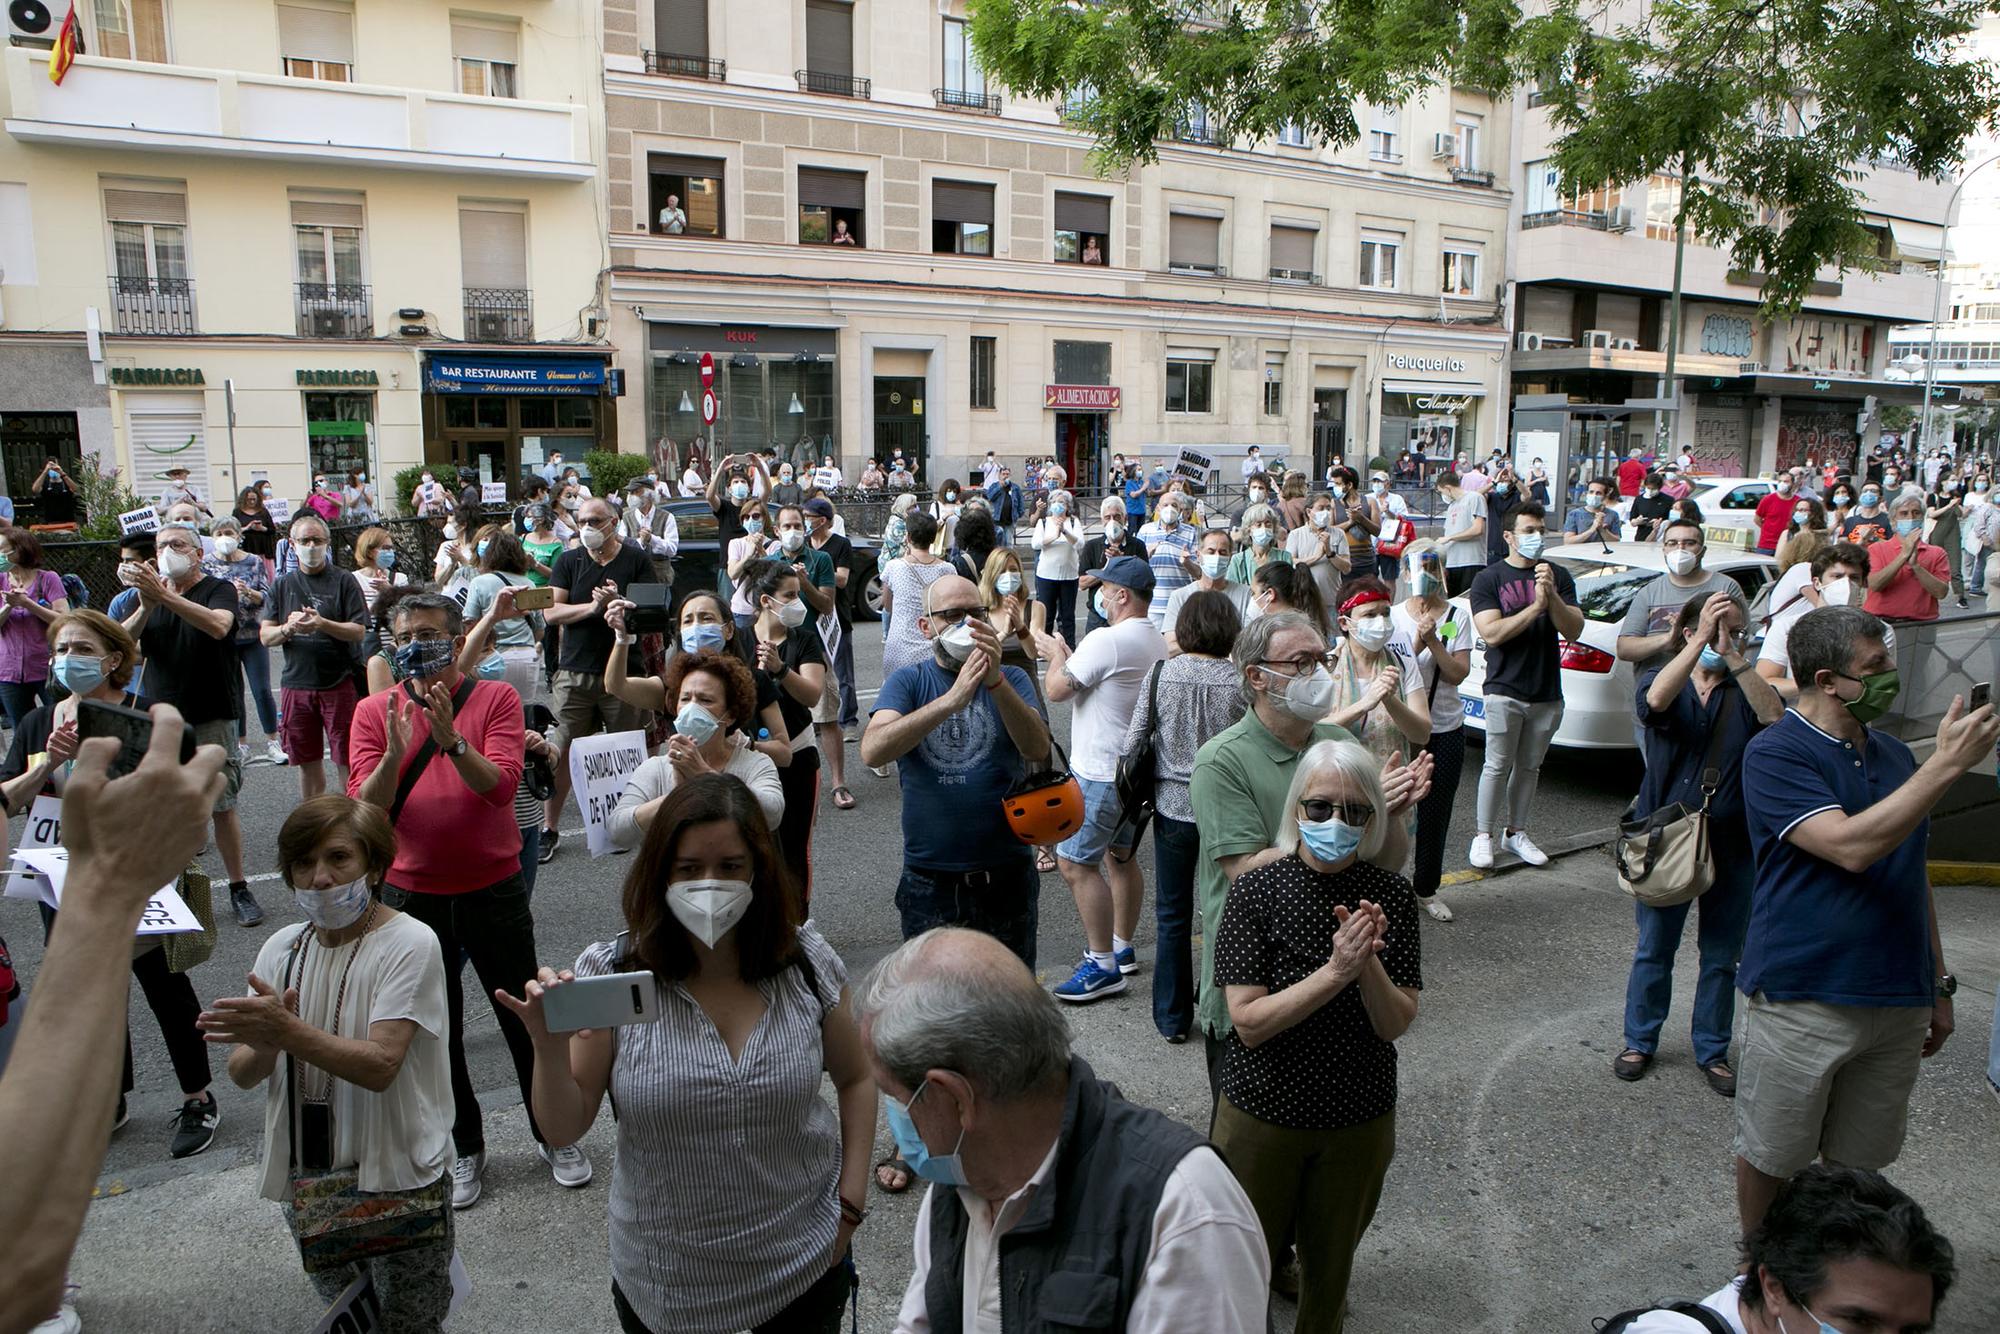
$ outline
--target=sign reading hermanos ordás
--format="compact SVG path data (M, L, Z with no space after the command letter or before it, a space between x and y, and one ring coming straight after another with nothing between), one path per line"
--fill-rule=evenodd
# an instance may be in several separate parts
M206 382L201 368L160 368L111 366L109 370L110 382L115 385L128 386L158 386L181 387L204 386Z

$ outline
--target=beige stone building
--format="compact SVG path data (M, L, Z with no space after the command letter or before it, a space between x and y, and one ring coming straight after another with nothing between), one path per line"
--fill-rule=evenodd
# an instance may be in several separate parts
M717 453L774 447L790 458L833 455L851 478L866 458L902 449L929 482L962 475L989 450L1007 459L1054 455L1087 484L1113 454L1177 457L1183 448L1207 455L1229 478L1250 444L1320 473L1330 455L1483 450L1502 435L1507 338L1502 325L1512 127L1507 104L1448 89L1396 110L1360 108L1363 141L1335 150L1288 132L1272 143L1244 144L1192 107L1155 166L1104 178L1055 105L1014 97L983 79L965 38L963 0L796 0L752 6L716 0L606 0L604 19L611 333L631 391L619 402L618 441L675 457L705 436L700 357L712 358Z

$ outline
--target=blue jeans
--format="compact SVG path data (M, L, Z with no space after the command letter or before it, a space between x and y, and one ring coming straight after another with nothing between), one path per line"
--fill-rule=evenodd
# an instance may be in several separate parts
M836 651L833 666L837 675L839 702L839 724L842 729L852 729L858 725L858 701L854 685L853 632L850 626L844 628Z
M978 930L993 936L1014 951L1032 972L1035 966L1040 877L1031 858L1025 857L992 867L969 871L948 871L904 865L895 896L904 941L933 928L948 926Z
M1193 1027L1195 979L1191 947L1191 930L1194 917L1194 886L1200 848L1198 826L1156 814L1152 825L1155 855L1157 959L1153 979L1153 1016L1157 1030L1165 1037L1187 1036Z
M271 687L269 650L259 643L253 642L238 644L240 658L250 697L254 703L263 732L268 740L277 738L279 721Z
M531 899L538 873L542 826L541 820L536 820L533 824L519 829L522 842L520 857L521 878Z
M1746 833L1725 830L1719 821L1712 825L1716 874L1713 886L1696 900L1662 909L1635 902L1638 937L1628 984L1624 1030L1625 1046L1652 1055L1671 1004L1673 961L1690 908L1699 904L1698 942L1700 965L1693 1008L1691 1032L1696 1062L1703 1067L1728 1059L1734 1009L1736 968L1747 929L1756 868Z
M29 682L0 681L0 711L4 711L7 726L11 730L18 727L20 720L40 704L47 703L50 697L46 680Z
M1066 642L1074 647L1078 642L1075 630L1075 614L1079 583L1075 580L1053 580L1036 576L1036 600L1047 609L1045 625L1050 633L1060 633Z

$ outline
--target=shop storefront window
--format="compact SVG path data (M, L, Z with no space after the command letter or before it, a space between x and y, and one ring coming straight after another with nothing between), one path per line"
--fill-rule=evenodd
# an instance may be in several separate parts
M1476 426L1478 398L1444 392L1428 393L1383 393L1381 403L1379 456L1395 459L1405 450L1430 458L1448 458L1458 454L1471 454L1477 450Z
M19 518L31 494L31 488L49 458L55 458L74 478L80 465L81 449L77 414L71 412L50 413L0 413L0 460L4 460L6 493L14 498Z
M832 356L813 353L762 355L741 352L715 358L715 391L719 408L713 456L776 449L781 460L799 463L809 458L816 463L829 454L840 458L837 431L836 362ZM683 468L691 450L707 456L708 431L699 414L702 394L697 356L684 353L654 358L650 398L651 438L657 457Z
M309 393L304 396L310 461L314 474L345 478L350 472L368 472L368 428L372 420L373 394Z

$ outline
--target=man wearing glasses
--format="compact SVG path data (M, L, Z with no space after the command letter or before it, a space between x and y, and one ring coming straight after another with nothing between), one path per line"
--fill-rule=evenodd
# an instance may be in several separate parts
M549 625L561 628L560 650L552 685L562 751L575 739L601 730L611 734L645 726L643 712L619 699L605 688L604 674L615 634L603 618L604 609L633 583L659 582L652 561L637 546L620 540L616 513L602 497L584 500L578 510L579 546L559 553L552 565L550 579L555 604L545 615ZM545 864L553 857L558 839L557 826L570 793L569 767L564 753L555 764L555 790L547 805L539 859Z
M1641 586L1629 606L1619 629L1615 652L1620 659L1632 662L1635 679L1665 667L1674 658L1673 627L1682 607L1691 599L1727 592L1748 615L1741 587L1732 577L1704 569L1705 535L1700 525L1670 520L1663 531L1661 544L1668 569ZM1644 755L1644 725L1635 719L1635 741Z
M900 668L885 681L860 743L861 760L872 767L900 761L904 864L895 897L904 940L937 926L958 926L986 932L1002 941L1032 970L1035 963L1039 884L1031 849L1015 838L1003 814L1002 799L1030 767L1044 768L1051 750L1048 726L1038 710L1033 682L1022 669L1000 665L1001 643L987 620L976 584L949 574L928 587L917 629L933 643L933 659Z
M203 575L201 536L191 527L169 524L157 533L155 564L131 563L128 585L138 593L139 601L123 622L138 640L145 663L146 701L175 705L199 745L220 745L226 756L224 786L213 807L215 844L227 870L231 910L242 927L257 926L264 916L245 879L241 825L235 807L242 780L242 765L237 743L242 715L241 674L235 636L238 596L233 582Z

